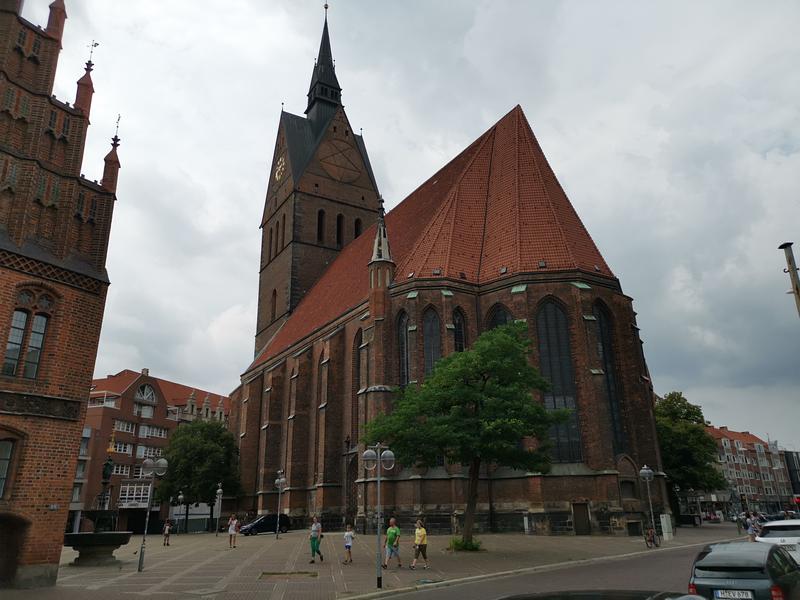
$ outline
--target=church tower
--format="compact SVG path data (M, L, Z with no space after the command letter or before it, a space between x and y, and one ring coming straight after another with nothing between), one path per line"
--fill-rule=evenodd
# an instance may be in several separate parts
M357 237L378 219L378 194L363 138L355 133L344 110L329 37L326 7L326 13L318 56L312 74L304 117L281 111L261 226L262 239L255 355L259 353L345 245Z

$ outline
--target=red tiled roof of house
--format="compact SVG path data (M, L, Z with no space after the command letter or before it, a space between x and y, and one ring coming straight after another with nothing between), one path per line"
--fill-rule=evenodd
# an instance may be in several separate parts
M185 406L193 393L197 407L201 407L207 395L210 401L211 410L215 411L220 400L222 398L224 415L230 413L230 401L229 397L180 384L160 378L149 376L151 379L155 380L168 405L177 406ZM106 394L121 395L144 374L140 372L126 369L116 374L93 380L92 387L90 395L94 397L102 396Z
M393 257L397 265L396 280L449 278L480 284L526 272L547 272L580 270L607 277L614 277L553 173L519 104L387 214L386 223ZM370 259L375 229L374 225L345 247L248 369L262 364L321 327L364 302L368 295L367 265Z
M732 440L738 440L745 444L761 444L767 447L767 442L749 432L739 432L731 430L724 426L719 428L713 426L707 425L706 430L710 435L716 439L726 438Z
M138 372L126 369L116 374L110 375L104 378L94 379L92 383L91 395L96 396L106 394L111 394L118 395L124 393L142 374Z

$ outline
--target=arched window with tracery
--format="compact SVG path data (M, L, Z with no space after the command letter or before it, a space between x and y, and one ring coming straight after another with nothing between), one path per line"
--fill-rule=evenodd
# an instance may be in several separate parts
M423 338L424 360L424 372L426 376L432 372L436 363L441 357L441 328L439 316L431 306L423 314Z
M320 209L317 214L317 243L325 243L325 210Z
M551 384L550 389L544 393L544 407L550 410L567 409L571 411L567 421L552 427L550 433L552 445L551 453L553 462L580 462L582 458L581 439L577 411L576 390L567 317L563 309L555 301L547 301L540 308L537 315L538 346L540 359L540 372Z
M399 384L402 388L410 382L409 365L409 354L408 331L409 319L407 313L401 312L397 319L397 342L398 374Z
M17 293L15 307L13 312L8 335L2 373L7 376L19 376L29 379L35 379L38 373L48 325L55 303L53 296L46 291L26 288L21 290Z
M270 308L271 322L275 321L276 317L277 303L277 290L273 289L271 297L271 304Z
M341 213L336 216L336 246L340 248L343 244L344 234L344 217Z
M465 349L467 344L466 335L466 320L463 313L460 308L456 308L453 313L454 350L461 353Z
M361 328L359 329L354 338L352 352L352 363L351 420L350 443L351 447L355 447L358 443L360 436L359 401L359 391L361 388L361 349L363 337Z
M500 326L512 323L514 319L510 312L501 304L496 304L490 312L488 322L488 329L493 329Z
M627 444L622 417L621 396L616 376L611 317L606 307L599 302L594 305L593 312L596 320L597 328L597 340L598 352L604 372L604 386L609 409L615 455L627 451Z

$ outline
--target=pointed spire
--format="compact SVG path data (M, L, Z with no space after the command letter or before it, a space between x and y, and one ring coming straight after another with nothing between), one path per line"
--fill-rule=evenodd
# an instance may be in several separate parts
M379 196L378 200L379 204L379 209L375 240L374 239L373 254L370 263L379 262L388 262L394 264L392 260L389 245L388 235L385 223L385 213L382 196Z
M88 118L91 108L92 98L94 91L93 83L90 73L92 72L94 64L90 59L85 66L85 73L77 82L77 87L76 98L74 104L75 108L80 109Z
M341 89L335 71L335 65L333 60L328 27L327 14L328 5L325 3L325 16L323 30L318 54L312 74L308 95L308 105L305 112L312 121L319 116L331 115L337 106L341 105ZM324 106L326 110L320 111L320 105Z
M49 16L46 31L50 36L61 41L63 33L65 21L67 17L64 0L54 0L49 6Z
M112 140L112 148L104 159L105 165L101 185L108 190L114 192L116 191L119 170L121 165L118 156L117 151L120 141L118 134L119 122L120 118L118 115L117 124L117 129Z

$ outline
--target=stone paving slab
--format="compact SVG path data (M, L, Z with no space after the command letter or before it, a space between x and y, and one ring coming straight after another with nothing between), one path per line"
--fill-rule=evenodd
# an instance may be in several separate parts
M327 532L321 544L324 560L309 564L310 552L306 531L294 531L275 539L274 535L240 536L235 549L229 549L227 537L210 534L173 535L170 547L162 546L159 536L152 536L147 547L144 573L137 572L139 539L115 552L123 564L112 567L75 567L68 564L77 554L65 547L62 556L58 585L53 589L3 591L3 600L89 600L113 598L136 600L142 596L151 596L158 599L249 600L268 598L279 600L332 600L370 593L376 591L375 535L356 536L353 549L354 564L343 565L344 550L341 532ZM429 536L428 556L431 569L410 570L413 536L404 531L401 541L402 570L394 564L382 572L384 590L399 590L430 582L446 582L473 576L489 576L494 573L647 551L641 537L571 536L528 536L520 534L479 535L484 552L451 554L447 549L451 536ZM676 538L664 543L664 547L677 547L737 537L736 529L731 523L679 529ZM314 571L316 578L273 575L266 579L260 578L263 572L280 572Z

